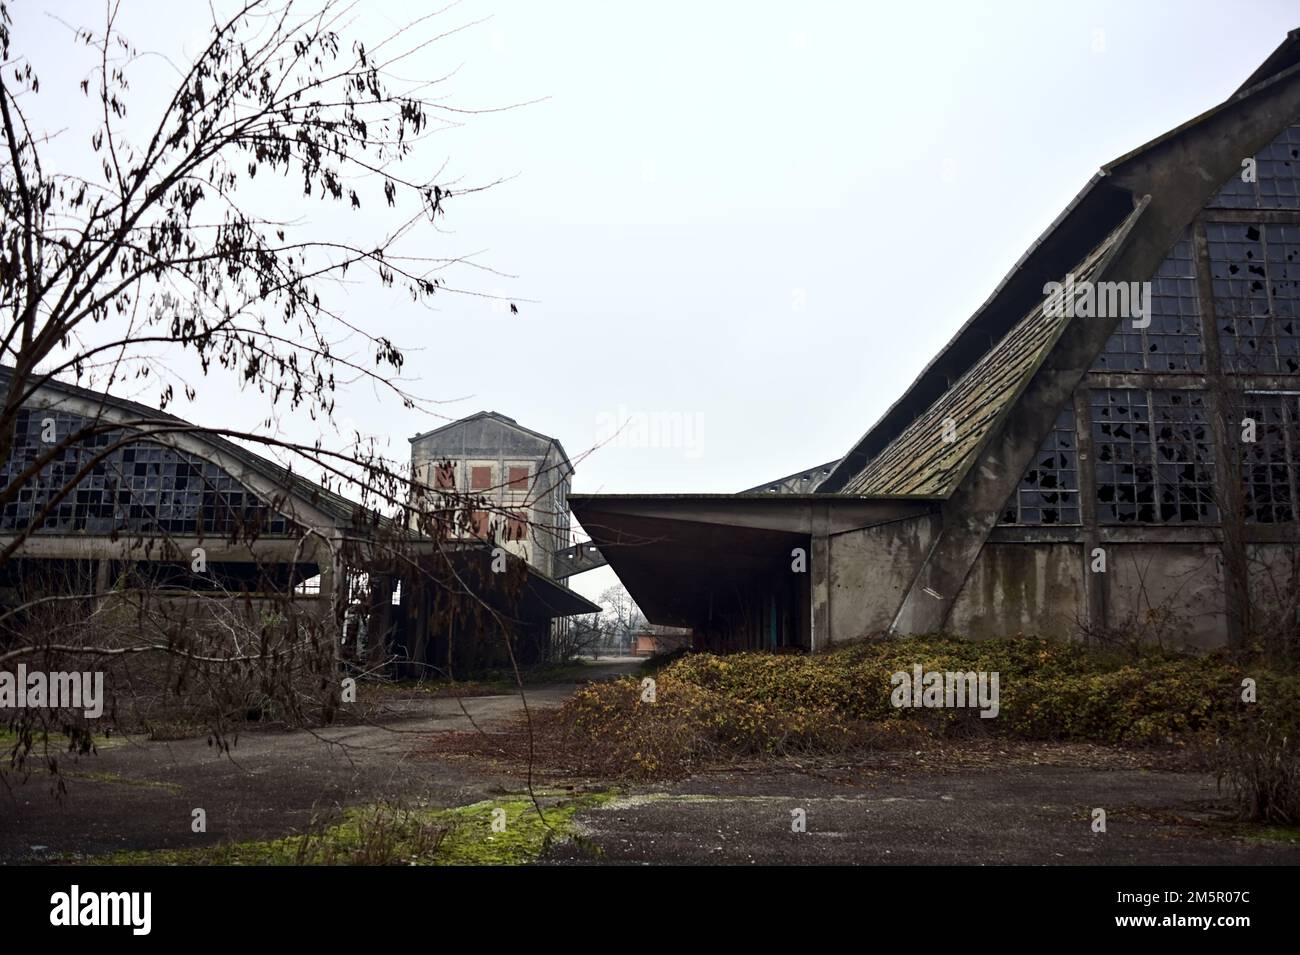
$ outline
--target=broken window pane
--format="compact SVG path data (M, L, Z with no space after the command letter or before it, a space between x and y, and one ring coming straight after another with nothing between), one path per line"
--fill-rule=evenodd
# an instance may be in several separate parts
M1124 389L1098 389L1091 392L1098 522L1105 523L1180 523L1218 520L1213 496L1213 450L1205 395L1195 391L1151 391Z
M37 530L110 535L115 532L195 536L201 534L231 536L253 532L284 535L296 527L217 465L198 457L142 439L108 453L50 512ZM26 528L48 504L99 452L128 437L124 429L109 429L61 450L0 512L0 531L11 532ZM7 485L42 456L49 447L42 439L43 421L53 418L57 441L93 424L92 420L63 412L24 408L18 412L14 448L0 475Z
M1247 394L1242 426L1244 430L1246 420L1254 422L1254 442L1242 440L1240 445L1245 514L1247 521L1259 523L1281 523L1295 520L1300 501L1297 497L1300 489L1300 395Z
M1110 337L1102 351L1098 356L1094 365L1094 370L1115 372L1126 371L1139 371L1143 369L1145 349L1141 331L1133 328L1131 322L1122 320Z
M1135 371L1172 372L1203 371L1205 367L1191 237L1185 233L1161 264L1152 280L1152 313L1147 328L1136 328L1131 320L1122 320L1098 357L1093 369L1099 371Z
M1266 269L1269 278L1270 318L1266 331L1271 340L1271 348L1276 358L1275 369L1282 374L1300 374L1300 226L1288 225L1270 225L1265 227Z
M1203 371L1205 366L1201 334L1194 261L1190 237L1185 236L1177 242L1153 277L1151 323L1142 332L1145 338L1144 365L1146 370L1158 372Z
M1077 525L1080 521L1076 432L1072 406L1062 411L1009 501L1001 522L1005 524L1028 525L1043 525L1056 524Z
M1214 465L1213 442L1206 396L1199 391L1152 391L1154 418L1154 448L1159 492L1160 520L1166 522L1205 522L1218 520L1218 512L1214 497Z
M1300 374L1300 249L1300 226L1208 223L1207 231L1215 310L1225 371L1236 373Z
M1261 356L1261 337L1268 312L1267 279L1261 228L1257 225L1230 223L1208 223L1206 227L1214 304L1220 340L1224 370L1231 372L1258 370Z

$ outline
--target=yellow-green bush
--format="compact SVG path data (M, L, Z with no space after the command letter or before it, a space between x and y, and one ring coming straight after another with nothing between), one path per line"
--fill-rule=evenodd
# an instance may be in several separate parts
M658 672L655 703L642 703L640 684L632 679L588 686L562 709L559 719L567 735L581 744L589 761L604 770L637 776L677 772L718 759L777 753L842 751L853 747L910 745L919 734L964 727L1015 739L1086 741L1111 744L1145 744L1190 736L1230 738L1248 719L1263 719L1293 740L1300 721L1300 680L1256 667L1245 668L1222 655L1186 656L1156 650L1134 655L1024 638L975 642L932 637L867 641L818 655L689 654ZM890 675L918 664L926 671L991 672L999 673L999 716L982 720L973 712L892 706ZM1258 703L1242 702L1242 679L1257 680Z
M665 669L660 677L680 679L739 703L762 704L784 712L802 708L828 712L843 720L908 719L926 714L926 710L892 707L890 676L920 664L924 671L998 672L1000 685L999 717L985 721L990 733L1028 739L1083 740L1110 743L1146 743L1194 731L1227 732L1252 707L1267 704L1294 715L1300 710L1300 680L1258 668L1244 668L1220 655L1192 656L1153 650L1138 657L1026 638L971 642L947 638L912 638L869 641L822 654L795 657L755 653L687 656ZM1258 705L1242 702L1242 680L1248 676L1257 681Z

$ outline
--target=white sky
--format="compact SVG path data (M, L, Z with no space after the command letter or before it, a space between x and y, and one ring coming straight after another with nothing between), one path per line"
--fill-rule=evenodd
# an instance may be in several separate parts
M448 85L456 106L497 106L549 96L533 106L473 118L427 147L466 180L514 179L450 204L442 235L429 233L430 256L483 252L476 260L517 278L461 272L459 284L520 300L520 316L499 315L482 299L446 295L434 312L362 286L349 291L348 317L389 334L407 350L409 385L454 417L490 408L559 439L576 459L612 420L631 418L626 444L634 440L638 415L678 415L688 426L675 447L604 446L577 464L574 492L729 492L840 456L893 402L1099 166L1224 100L1300 21L1295 2L1087 2L815 3L466 0L440 18L444 28L487 17L488 21L431 46L402 67L407 78L459 71ZM47 11L74 23L98 21L97 2L13 3L18 44L33 51L44 111L80 100L77 74L58 69L69 34ZM140 49L165 50L178 60L196 51L209 21L207 2L124 0L119 27ZM393 456L407 457L406 438L442 423L360 387L339 402L348 426L391 439ZM234 378L215 377L175 412L206 425L255 428L267 413L256 395L239 394ZM438 5L367 0L355 36L370 41ZM574 578L575 589L594 597L614 579L606 569ZM291 197L285 213L310 218L320 206ZM286 425L292 437L314 437L302 422Z

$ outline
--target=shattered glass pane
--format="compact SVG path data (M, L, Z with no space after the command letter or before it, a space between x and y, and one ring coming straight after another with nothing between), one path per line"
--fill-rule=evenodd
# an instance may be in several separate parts
M1091 392L1098 522L1105 523L1192 523L1218 520L1213 491L1214 457L1205 394L1193 390L1149 391L1124 389L1098 389Z
M1236 373L1274 374L1300 374L1300 226L1208 222L1207 231L1216 316L1225 371Z
M1077 445L1073 406L1062 411L1029 467L1004 511L1001 523L1023 525L1076 525L1080 523Z
M27 528L51 500L87 466L91 469L50 511L37 530L64 533L112 534L118 533L234 536L254 532L284 535L295 526L227 472L205 459L143 439L112 450L99 463L89 464L97 454L129 437L123 428L99 432L65 448L20 489L16 498L5 505L0 516L0 531L11 532ZM14 449L0 473L7 486L50 447L43 440L44 422L53 418L55 439L61 440L94 423L91 419L55 410L23 409L18 413Z
M1263 231L1258 225L1231 223L1208 223L1206 227L1215 311L1218 326L1224 369L1229 372L1273 370L1274 356L1267 351L1268 341L1264 336L1269 310L1267 274L1264 263Z
M1300 396L1277 394L1248 394L1242 421L1241 464L1246 520L1256 523L1282 523L1296 520L1300 477ZM1253 422L1253 441L1247 440L1246 421Z
M1161 264L1152 280L1152 313L1147 328L1135 328L1132 321L1122 320L1096 360L1094 371L1110 371L1197 372L1205 369L1192 242L1189 235L1184 234Z

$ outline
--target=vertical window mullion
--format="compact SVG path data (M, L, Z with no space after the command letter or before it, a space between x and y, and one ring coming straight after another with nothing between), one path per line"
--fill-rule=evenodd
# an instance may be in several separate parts
M1290 516L1292 521L1300 521L1300 449L1295 445L1300 435L1300 395L1292 396L1293 400L1289 402L1283 402L1283 450L1288 478L1292 511Z
M1149 449L1151 472L1152 500L1152 516L1155 523L1163 523L1161 516L1161 500L1163 492L1163 483L1160 472L1158 450L1158 433L1154 389L1145 389L1142 393L1147 406L1148 416L1147 420Z

